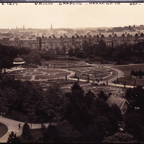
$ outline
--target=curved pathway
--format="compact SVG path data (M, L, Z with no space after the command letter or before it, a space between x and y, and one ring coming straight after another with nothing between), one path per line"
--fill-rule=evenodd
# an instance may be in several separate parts
M124 73L120 70L112 67L113 65L112 66L108 65L105 65L102 67L106 68L111 69L117 72L117 75L115 77L111 78L106 77L109 79L107 80L105 80L99 81L99 84L101 84L105 83L106 84L108 80L108 84L109 86L120 87L124 87L124 85L122 84L116 84L112 82L118 78L124 77ZM89 64L87 63L85 64L93 67L96 67L100 65L95 64ZM134 86L130 85L126 85L125 88L134 88ZM73 78L69 77L70 80L74 80L77 81L78 79L77 78ZM85 82L88 80L80 79L78 80L80 81ZM94 81L90 80L89 79L89 83L92 83ZM134 65L136 64L132 64L130 65ZM70 72L72 72L71 70ZM109 76L111 76L110 74ZM72 73L71 74L72 76ZM144 87L143 88L144 90Z
M0 138L0 142L7 142L9 135L11 132L12 130L15 134L16 133L17 136L20 136L22 133L22 128L24 124L24 122L22 122L18 121L3 117L4 116L0 116L0 122L4 124L8 127L8 131L4 136ZM40 129L41 128L41 124L40 123L38 124L32 124L32 129ZM48 125L51 123L44 123L45 126L48 127ZM21 127L19 131L18 126L18 125L21 124ZM30 127L31 129L31 124L29 123L28 123ZM55 124L54 122L53 124Z

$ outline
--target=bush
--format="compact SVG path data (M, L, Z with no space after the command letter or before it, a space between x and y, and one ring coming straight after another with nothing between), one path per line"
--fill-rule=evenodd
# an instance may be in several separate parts
M26 122L23 126L23 130L22 134L23 138L30 139L32 138L31 131L30 132L30 127Z
M120 132L114 134L114 135L107 137L103 140L103 143L134 143L134 138L131 134L125 133L118 133Z
M17 135L12 131L9 135L7 142L8 143L20 143L20 141L19 137L15 136Z
M103 83L103 86L105 86L105 83Z
M103 59L103 57L97 57L99 56L95 57L94 56L93 61L102 61Z

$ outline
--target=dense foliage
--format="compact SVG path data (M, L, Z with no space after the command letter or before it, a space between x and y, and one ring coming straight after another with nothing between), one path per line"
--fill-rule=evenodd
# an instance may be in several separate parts
M27 55L32 51L28 48L16 48L12 46L8 46L2 45L0 43L0 67L1 71L4 67L5 70L5 68L9 68L13 67L13 62L14 58L16 58L18 54L21 55Z
M64 102L60 109L61 118L57 125L50 125L45 132L43 136L44 143L45 142L101 142L105 138L104 137L112 135L116 132L118 131L118 119L121 115L120 111L115 117L115 107L109 107L107 103L105 98L103 98L103 95L107 95L102 93L104 92L99 93L99 98L96 99L95 95L90 91L85 95L83 90L79 85L78 83L74 83L74 84L71 89L71 92L65 93L64 97L63 95ZM119 114L119 117L116 116Z
M102 91L99 93L97 98L94 93L89 90L85 95L83 90L77 82L71 87L71 91L64 94L61 91L58 85L54 84L49 86L46 91L43 91L40 86L36 83L25 81L26 82L17 81L9 77L4 77L0 82L0 97L1 101L0 110L9 113L13 110L22 112L26 115L28 122L39 122L43 121L57 122L56 126L51 124L48 128L44 128L42 137L39 140L47 143L52 142L96 142L109 141L130 142L134 140L143 141L143 132L144 120L143 109L144 111L143 96L144 90L140 87L135 88L127 90L126 97L129 102L129 106L128 111L125 115L123 120L120 109L114 104L111 108L107 103L107 99L109 96ZM125 127L126 133L116 135L117 132L119 132L119 123L123 122L125 123ZM141 107L138 111L134 107ZM25 127L22 133L28 134L28 132L24 132Z
M132 70L130 74L130 75L138 77L136 76L139 76L139 78L143 78L141 77L144 76L144 72L140 70L138 71L136 71Z
M82 46L82 50L79 49L81 48L76 48L74 49L70 48L68 52L68 54L71 58L71 56L76 56L78 58L88 58L92 61L99 61L103 62L105 60L115 61L117 65L118 64L125 64L125 62L139 63L144 62L144 57L143 59L144 54L143 50L144 44L144 42L140 42L136 44L127 45L125 44L113 47L113 43L112 42L111 46L106 46L106 44L103 39L100 39L99 43L98 44L94 44L93 46L88 43L89 42L84 41Z
M20 143L20 140L18 136L16 136L16 134L12 131L9 135L7 142L8 143Z
M131 88L127 90L126 95L126 97L129 103L129 107L127 113L124 118L125 123L125 127L128 132L133 135L136 140L142 142L144 139L144 99L143 92L144 94L144 89L141 88L143 87L138 86L138 87L131 89Z

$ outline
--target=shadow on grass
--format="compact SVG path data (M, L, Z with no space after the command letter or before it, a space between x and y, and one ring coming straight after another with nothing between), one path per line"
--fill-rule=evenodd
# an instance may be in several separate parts
M0 138L4 136L7 132L8 131L8 127L5 125L1 123L0 124Z

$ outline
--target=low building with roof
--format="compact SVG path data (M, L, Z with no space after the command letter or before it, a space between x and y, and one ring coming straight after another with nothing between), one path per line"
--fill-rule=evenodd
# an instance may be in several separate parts
M112 105L116 104L120 110L122 115L124 115L126 113L129 103L125 98L118 97L114 96L110 96L107 101L107 103L111 108L112 106Z

